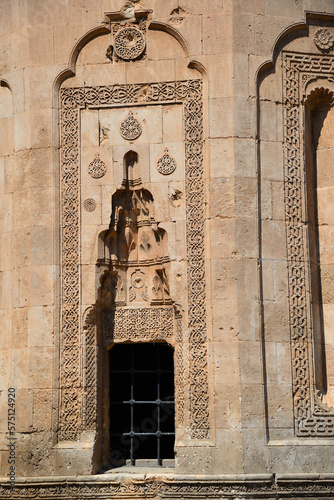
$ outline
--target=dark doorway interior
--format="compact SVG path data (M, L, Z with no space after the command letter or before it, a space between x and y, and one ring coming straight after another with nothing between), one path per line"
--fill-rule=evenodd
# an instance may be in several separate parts
M169 345L161 343L144 343L140 344L117 344L110 351L110 463L112 467L145 464L162 466L164 459L174 459L175 424L174 377L173 349Z

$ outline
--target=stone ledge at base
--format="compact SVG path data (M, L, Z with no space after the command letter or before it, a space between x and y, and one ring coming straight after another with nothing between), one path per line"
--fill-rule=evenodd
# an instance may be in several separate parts
M58 477L18 478L13 489L6 480L0 482L0 499L14 498L18 500L31 498L38 499L51 499L55 498L67 500L92 499L148 499L188 499L205 498L233 499L237 500L246 499L258 500L266 498L271 499L285 499L298 500L304 498L323 499L334 498L334 474L269 474L208 476L200 475L180 475L168 473L164 475L139 473L130 475L117 473L91 476L81 476L66 479Z

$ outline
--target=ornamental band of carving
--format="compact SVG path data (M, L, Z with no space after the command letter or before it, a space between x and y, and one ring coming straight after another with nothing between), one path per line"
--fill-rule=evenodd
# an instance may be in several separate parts
M85 399L85 403L83 415L83 427L87 430L94 430L96 426L97 389L97 332L96 326L92 324L88 324L84 332L85 342L85 347L84 352L85 356L84 363L84 389L87 396Z
M273 475L268 474L266 478L254 480L241 479L229 480L196 480L192 478L180 480L176 477L170 480L155 477L153 482L151 477L141 480L116 481L104 480L63 480L42 481L38 479L32 482L26 483L17 482L14 489L4 484L0 485L0 498L5 499L57 499L76 500L86 498L105 499L150 499L159 498L178 499L182 498L201 499L229 499L233 500L250 499L254 500L267 499L277 500L279 498L311 498L319 500L333 498L334 480L319 478L315 479L304 477L303 480L297 478L283 479L277 478L275 481Z
M184 427L185 415L185 403L184 392L185 386L184 359L184 345L183 341L182 320L182 316L176 316L176 343L175 350L176 358L175 385L175 389L176 395L175 399L176 405L176 412L177 422L179 426Z
M285 211L287 239L290 315L291 343L293 370L293 393L295 428L296 435L300 437L329 437L334 436L334 414L328 409L321 408L317 402L310 358L308 333L310 329L307 307L307 269L305 265L305 258L307 243L305 239L305 225L303 215L303 173L301 161L302 153L301 107L304 96L304 87L309 80L328 75L330 79L334 72L334 56L322 56L284 53L283 60L284 79L283 88L284 110Z
M149 105L168 103L184 103L186 167L186 225L188 272L188 316L189 350L190 406L190 415L191 437L195 439L209 439L209 403L208 399L207 342L204 248L204 222L205 218L204 203L203 141L203 121L202 82L198 80L180 82L134 85L121 85L97 87L69 88L61 90L61 282L61 300L60 377L61 391L59 440L76 440L84 424L81 415L85 412L85 408L94 408L94 393L90 404L87 400L92 391L84 398L84 376L78 367L82 366L82 358L90 360L90 355L81 352L80 297L79 215L80 211L79 158L79 113L81 108L92 106L113 106L118 104L131 105L138 103ZM86 373L87 378L94 381L94 375ZM94 369L94 365L91 361L87 364ZM90 423L96 418L92 415Z

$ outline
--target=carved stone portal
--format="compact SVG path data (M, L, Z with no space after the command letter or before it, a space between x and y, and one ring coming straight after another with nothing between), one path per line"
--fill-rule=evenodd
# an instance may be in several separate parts
M59 440L76 440L82 429L96 429L97 409L96 381L97 365L96 323L88 323L82 337L80 327L80 264L79 241L80 236L79 217L80 197L79 174L79 110L85 107L117 107L121 104L128 106L138 103L154 106L163 102L182 103L184 112L185 134L185 192L187 268L188 273L187 290L188 301L187 308L188 327L187 356L191 382L188 402L184 400L182 385L178 381L182 377L184 362L181 349L175 353L179 368L176 374L179 423L183 423L183 407L188 404L190 439L209 439L210 433L207 357L206 290L205 286L204 243L205 205L203 160L203 110L202 81L196 80L162 83L62 89L61 94L62 119L61 124L61 242L62 246L60 367L61 395L60 401ZM105 244L106 256L101 259L101 279L106 271L99 299L116 307L106 307L106 311L115 311L116 323L118 314L125 314L125 320L137 325L140 319L133 319L128 307L117 307L124 299L124 305L128 304L132 274L138 269L147 273L146 266L137 266L141 259L151 261L147 284L149 301L143 300L140 317L148 306L153 315L168 315L167 309L173 307L168 296L168 261L164 245L166 236L158 227L153 218L153 199L151 193L143 188L137 174L138 160L135 155L129 154L125 162L125 185L115 193L113 199L113 217ZM128 237L123 248L115 231L117 227ZM180 319L176 318L176 341L180 338L182 329ZM138 239L136 248L131 246L134 236ZM149 246L153 240L155 250L151 255ZM165 326L164 339L170 337ZM128 259L123 263L122 256L128 254ZM125 209L121 209L121 199L124 204ZM134 276L136 286L140 283ZM165 317L163 325L169 324Z

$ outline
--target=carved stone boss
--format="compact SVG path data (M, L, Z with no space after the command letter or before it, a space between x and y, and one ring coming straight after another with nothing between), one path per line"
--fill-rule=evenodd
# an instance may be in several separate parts
M305 95L305 88L309 81L324 77L333 83L334 67L334 57L290 53L286 52L283 57L284 148L285 176L285 207L287 240L290 316L293 386L293 395L295 426L296 435L300 437L329 437L334 436L334 414L332 409L321 407L318 401L313 374L311 345L309 337L310 327L310 318L308 312L307 295L308 270L305 264L307 243L305 239L305 225L303 216L305 203L303 188L303 170L302 163L303 153L302 106Z
M131 106L137 103L151 105L165 103L182 103L184 107L186 152L186 224L188 275L188 322L189 344L190 414L191 438L196 439L209 439L209 411L208 390L206 305L204 253L204 223L205 219L204 200L203 143L203 118L202 83L199 79L181 82L135 85L124 85L61 89L61 323L60 346L60 384L61 390L60 403L59 440L76 440L81 429L94 428L96 417L96 348L93 323L87 327L82 339L80 316L80 256L79 251L80 231L79 136L79 111L86 106L111 106L122 104ZM81 349L81 343L85 343L85 349ZM85 363L85 370L79 368Z

